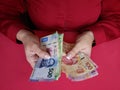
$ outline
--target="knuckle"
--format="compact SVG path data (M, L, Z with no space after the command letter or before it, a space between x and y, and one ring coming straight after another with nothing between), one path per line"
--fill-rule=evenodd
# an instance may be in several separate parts
M79 51L79 49L77 48L73 48L72 51L74 53L78 53Z

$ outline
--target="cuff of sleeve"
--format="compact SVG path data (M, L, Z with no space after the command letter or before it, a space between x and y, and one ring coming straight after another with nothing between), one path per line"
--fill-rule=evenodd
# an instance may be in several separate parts
M29 28L28 28L23 25L13 25L9 26L9 29L6 34L7 34L8 38L9 38L13 41L18 43L18 44L22 42L19 42L16 38L16 36L19 31L19 30L24 29L29 30Z
M94 37L96 44L97 45L106 41L107 40L106 37L105 33L102 27L92 27L88 28L88 29L93 32L94 36Z

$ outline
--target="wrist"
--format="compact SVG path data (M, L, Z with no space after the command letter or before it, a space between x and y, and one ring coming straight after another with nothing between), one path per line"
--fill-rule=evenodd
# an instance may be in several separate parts
M93 43L94 40L94 35L92 31L87 31L87 34L90 38Z
M84 32L78 36L77 40L75 41L78 42L86 42L90 44L92 44L94 40L94 36L92 31L88 31Z
M92 47L96 45L95 38L94 40L94 35L92 31L88 31L89 34L92 39L91 38L92 42L91 40L92 44Z

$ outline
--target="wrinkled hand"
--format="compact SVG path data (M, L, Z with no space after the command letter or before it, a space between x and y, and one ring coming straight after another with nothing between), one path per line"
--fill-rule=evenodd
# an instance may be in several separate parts
M69 63L68 62L68 60L66 58L67 53L74 47L74 44L72 43L63 42L63 51L62 58L62 62L66 63L66 64L71 64L74 63L70 60L69 59Z
M74 46L73 47L72 49L71 47L71 51L70 49L66 56L65 55L63 59L64 63L69 64L76 62L74 60L74 59L71 58L75 57L76 54L80 52L82 52L86 54L90 57L91 56L91 52L92 46L94 40L94 36L92 32L91 31L87 31L85 32L78 36L78 37Z
M38 59L39 58L49 58L50 57L48 53L44 51L40 48L40 42L38 37L30 32L26 30L20 30L17 34L17 39L21 41L22 41L22 42L24 46L26 57L27 61L29 62L33 69L33 67L34 67L36 62Z

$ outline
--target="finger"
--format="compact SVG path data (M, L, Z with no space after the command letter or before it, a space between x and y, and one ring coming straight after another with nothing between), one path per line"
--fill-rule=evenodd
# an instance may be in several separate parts
M63 52L64 50L67 54L74 46L74 44L64 42L63 45Z
M40 58L44 58L49 59L50 57L50 55L46 52L40 49L38 49L37 48L36 53Z
M63 51L62 56L66 56L66 53L64 52Z
M29 62L32 68L36 67L35 66L35 62Z
M38 60L39 57L35 54L36 55L31 55L27 56L27 60L32 67L33 68Z
M69 60L64 56L63 55L62 60L65 64L72 65L73 63L73 61L71 60Z
M37 60L29 59L27 59L28 62L33 69L35 65Z
M73 58L80 50L80 45L78 44L76 44L73 48L66 56L67 59L69 60Z
M79 52L79 45L77 43L76 45L66 56L62 58L62 61L66 64L73 64L75 62L77 62L73 60L76 60L72 58Z
M91 49L93 48L88 48L86 49L81 49L80 52L84 53L88 56L90 57L91 55Z

